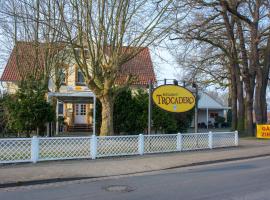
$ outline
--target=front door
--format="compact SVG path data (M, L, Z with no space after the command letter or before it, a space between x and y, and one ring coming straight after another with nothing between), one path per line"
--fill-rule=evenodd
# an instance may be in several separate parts
M86 104L75 104L75 124L87 124L86 115Z

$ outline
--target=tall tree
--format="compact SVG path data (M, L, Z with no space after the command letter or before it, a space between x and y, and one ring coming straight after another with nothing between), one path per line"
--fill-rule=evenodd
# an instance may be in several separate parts
M237 122L237 126L240 131L245 128L247 134L253 134L253 112L255 109L256 123L263 123L267 121L266 112L266 89L268 81L269 71L269 55L267 42L270 34L269 29L270 26L269 21L269 1L262 0L240 1L229 0L227 1L220 0L212 1L198 0L200 1L185 1L191 10L188 14L190 18L184 24L180 24L174 31L175 36L174 39L195 43L194 47L203 49L203 53L209 46L214 48L223 53L225 62L221 65L216 64L220 63L218 59L210 65L220 66L221 71L227 65L228 82L230 86L232 113L233 111L233 122ZM209 59L213 54L202 56L201 61ZM205 66L211 74L215 74L210 67ZM198 55L203 55L200 51ZM236 117L236 109L237 111L237 120Z
M113 0L91 1L77 0L79 1L67 0L57 0L57 5L61 16L60 21L64 24L66 35L65 35L68 43L73 52L76 63L84 75L87 85L96 95L102 105L102 116L101 135L113 135L113 108L115 97L135 79L131 76L127 76L123 84L119 85L116 83L122 65L142 51L143 47L147 47L155 42L162 40L170 26L168 28L167 17L170 12L170 7L173 1L171 0L165 1L131 0L121 0L117 1Z
M65 50L66 43L64 42L63 33L63 24L57 20L59 17L59 13L57 7L56 2L52 0L42 1L13 0L9 1L5 1L1 2L0 13L3 20L0 22L0 29L5 33L4 38L5 42L9 47L15 53L17 70L21 81L28 78L28 76L35 77L40 80L41 78L41 82L47 88L49 80L53 81L56 86L56 91L60 86L62 77L58 74L63 63L68 63L70 58L70 51Z

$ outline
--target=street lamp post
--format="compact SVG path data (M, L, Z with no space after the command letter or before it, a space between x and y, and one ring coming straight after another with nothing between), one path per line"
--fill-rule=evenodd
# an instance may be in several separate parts
M148 132L149 136L151 133L152 117L152 82L150 79L149 84L149 97L148 101L149 99L148 104Z
M197 133L198 133L198 87L196 83L194 82L193 81L192 87L195 88L195 107L194 122L194 132Z

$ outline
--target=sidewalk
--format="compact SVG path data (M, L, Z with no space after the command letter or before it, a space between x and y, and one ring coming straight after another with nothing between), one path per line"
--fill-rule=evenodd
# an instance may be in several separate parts
M171 168L216 162L219 162L227 160L241 159L266 155L270 155L270 140L241 139L239 147L215 149L211 150L195 151L171 153L146 155L142 156L122 157L118 157L102 159L92 160L55 161L46 162L42 162L35 164L30 164L4 165L0 166L0 187L4 187L5 184L14 183L18 183L36 181L40 181L62 179L93 178L129 174L159 170Z

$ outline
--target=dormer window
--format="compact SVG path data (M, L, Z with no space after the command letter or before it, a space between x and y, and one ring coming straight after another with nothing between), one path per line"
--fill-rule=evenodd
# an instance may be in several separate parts
M84 48L82 53L82 50L80 48L76 48L74 49L75 51L75 56L81 58L83 58L83 55L85 59L89 59L90 57L90 53L89 49Z
M89 59L90 57L90 53L88 49L84 49L84 55L86 59Z
M78 48L73 49L75 50L75 55L76 57L80 57L81 55L81 50Z

